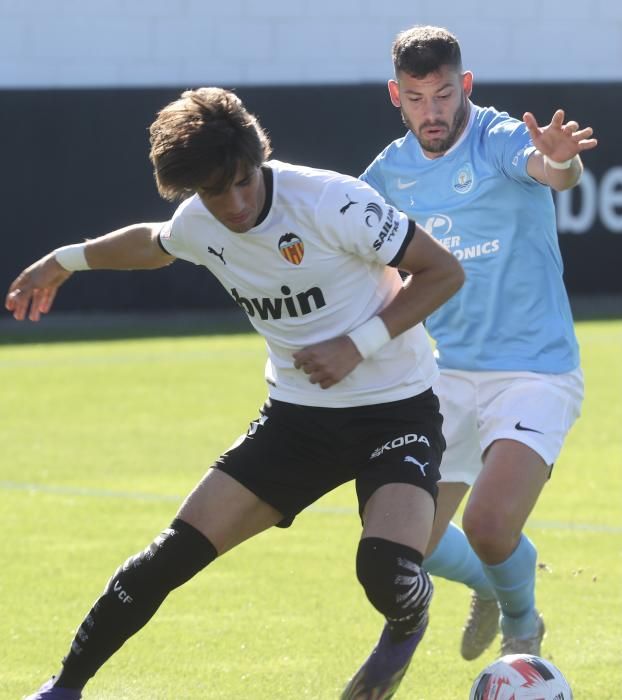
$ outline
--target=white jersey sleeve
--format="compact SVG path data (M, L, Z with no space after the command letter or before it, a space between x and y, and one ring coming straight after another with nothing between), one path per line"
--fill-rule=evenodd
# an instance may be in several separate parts
M189 207L196 206L196 196L183 202L174 213L173 217L163 225L159 233L159 242L164 251L177 258L191 262L197 265L202 264L189 237L190 233L184 224L187 219L182 215Z
M317 205L317 228L327 238L337 243L342 250L356 255L369 262L397 267L412 236L413 229L407 216L388 203L368 184L357 179L345 177L329 180Z

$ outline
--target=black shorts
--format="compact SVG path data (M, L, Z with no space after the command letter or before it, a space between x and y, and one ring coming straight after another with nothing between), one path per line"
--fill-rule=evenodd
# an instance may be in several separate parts
M438 399L431 389L412 398L380 404L343 408L309 407L269 399L261 409L259 418L251 423L248 430L213 465L231 476L284 515L278 526L288 527L299 512L341 484L355 479L360 514L371 495L382 485L390 483L409 483L423 488L436 499L440 464L445 445Z

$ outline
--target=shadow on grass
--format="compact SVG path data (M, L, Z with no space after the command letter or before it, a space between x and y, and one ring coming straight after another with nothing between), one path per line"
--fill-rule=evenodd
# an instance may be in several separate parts
M255 332L244 313L234 311L225 311L162 313L109 313L51 314L35 323L28 321L17 322L8 315L0 320L0 345L28 344L58 342L114 340L167 337L222 335L251 333Z

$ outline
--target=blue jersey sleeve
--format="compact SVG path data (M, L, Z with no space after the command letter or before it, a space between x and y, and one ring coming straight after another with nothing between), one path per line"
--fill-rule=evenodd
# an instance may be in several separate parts
M359 179L371 186L376 191L390 204L397 206L391 197L390 188L387 187L385 174L384 173L384 168L386 164L386 160L387 148L374 159L374 160L359 177Z
M527 161L535 149L525 124L519 120L509 117L506 113L502 113L490 126L485 134L486 148L490 162L494 163L498 170L507 177L521 181L536 183L527 172Z
M384 179L380 170L376 165L377 161L376 160L370 164L365 171L361 174L359 179L368 184L377 191L382 192L384 189L383 185L384 183Z

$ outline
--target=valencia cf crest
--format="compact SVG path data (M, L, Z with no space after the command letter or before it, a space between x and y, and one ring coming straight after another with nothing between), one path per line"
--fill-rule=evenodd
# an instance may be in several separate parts
M280 237L278 244L279 250L284 259L290 263L297 265L301 263L304 256L304 243L295 233L287 233Z

